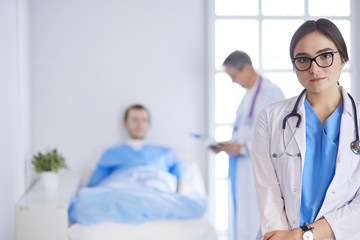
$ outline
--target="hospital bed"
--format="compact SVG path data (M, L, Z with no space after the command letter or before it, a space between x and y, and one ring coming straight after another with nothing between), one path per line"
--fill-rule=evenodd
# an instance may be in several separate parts
M216 233L208 218L208 212L199 218L183 220L163 220L149 221L138 225L110 222L100 223L92 225L84 225L76 223L69 226L69 236L71 240L123 240L140 240L147 239L166 240L170 239L175 240L216 240L217 238ZM198 166L193 162L184 162L187 170L184 180L183 189L184 193L196 192L203 195L206 195L205 187Z

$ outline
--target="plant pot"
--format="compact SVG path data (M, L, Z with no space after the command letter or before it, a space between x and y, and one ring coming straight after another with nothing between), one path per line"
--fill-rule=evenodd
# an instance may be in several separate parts
M42 172L40 176L43 186L44 189L47 190L54 190L58 189L59 182L59 178L58 173L49 171L47 172Z

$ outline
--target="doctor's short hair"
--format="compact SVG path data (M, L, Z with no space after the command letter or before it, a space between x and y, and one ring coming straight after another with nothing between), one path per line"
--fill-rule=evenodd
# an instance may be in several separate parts
M147 112L148 116L148 120L150 123L150 113L146 107L140 104L134 104L130 106L125 110L124 117L124 121L125 123L128 119L129 112L134 109L137 110L145 110Z
M242 51L238 51L238 50L233 52L224 60L223 65L223 66L227 66L237 70L241 70L243 69L245 64L249 64L252 68L252 61L248 54Z
M290 58L293 59L294 57L294 50L298 42L305 36L309 34L314 32L318 32L326 37L334 43L337 48L343 61L346 62L349 60L348 52L347 51L347 47L343 37L340 31L334 23L329 20L324 18L321 18L317 20L309 20L303 23L296 31L293 36L291 40L290 47Z

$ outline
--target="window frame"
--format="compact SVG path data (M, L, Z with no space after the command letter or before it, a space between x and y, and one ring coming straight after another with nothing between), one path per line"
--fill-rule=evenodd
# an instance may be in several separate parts
M232 126L232 124L216 123L215 120L215 75L224 71L217 70L215 64L215 20L220 19L259 20L259 56L259 65L256 71L260 73L292 73L294 70L280 69L264 69L262 60L263 56L262 41L263 43L263 20L305 20L318 18L322 16L311 16L309 13L309 0L304 0L304 15L300 16L266 16L262 15L262 0L258 0L258 15L254 16L217 16L215 13L215 0L208 0L206 3L207 14L206 15L206 37L207 41L206 46L206 64L207 71L206 75L207 81L207 97L208 107L207 111L208 115L208 136L214 136L216 127L221 126ZM212 210L210 213L211 222L215 225L215 211L216 207L215 196L216 193L215 186L217 180L222 180L222 178L216 179L215 174L215 154L210 153L208 157L208 179L209 205ZM350 41L352 53L349 53L352 59L356 59L356 53L355 44L357 37L356 26L356 7L360 8L360 3L356 4L354 0L350 0L350 16L323 16L331 20L348 20L350 23ZM355 81L356 73L351 66L355 63L352 60L349 69L345 69L342 71L350 74L350 80L351 88L347 90L356 97L356 90L359 85ZM216 229L219 239L228 239L228 231L219 231Z

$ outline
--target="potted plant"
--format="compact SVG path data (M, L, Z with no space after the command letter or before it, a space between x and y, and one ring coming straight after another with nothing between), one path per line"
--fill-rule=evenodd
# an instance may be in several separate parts
M34 165L36 173L40 174L40 177L44 187L47 190L52 190L57 189L58 185L58 173L59 169L69 169L68 165L67 165L65 157L59 153L57 149L56 148L52 150L46 150L48 151L44 153L38 152L38 154L33 156L32 164Z

